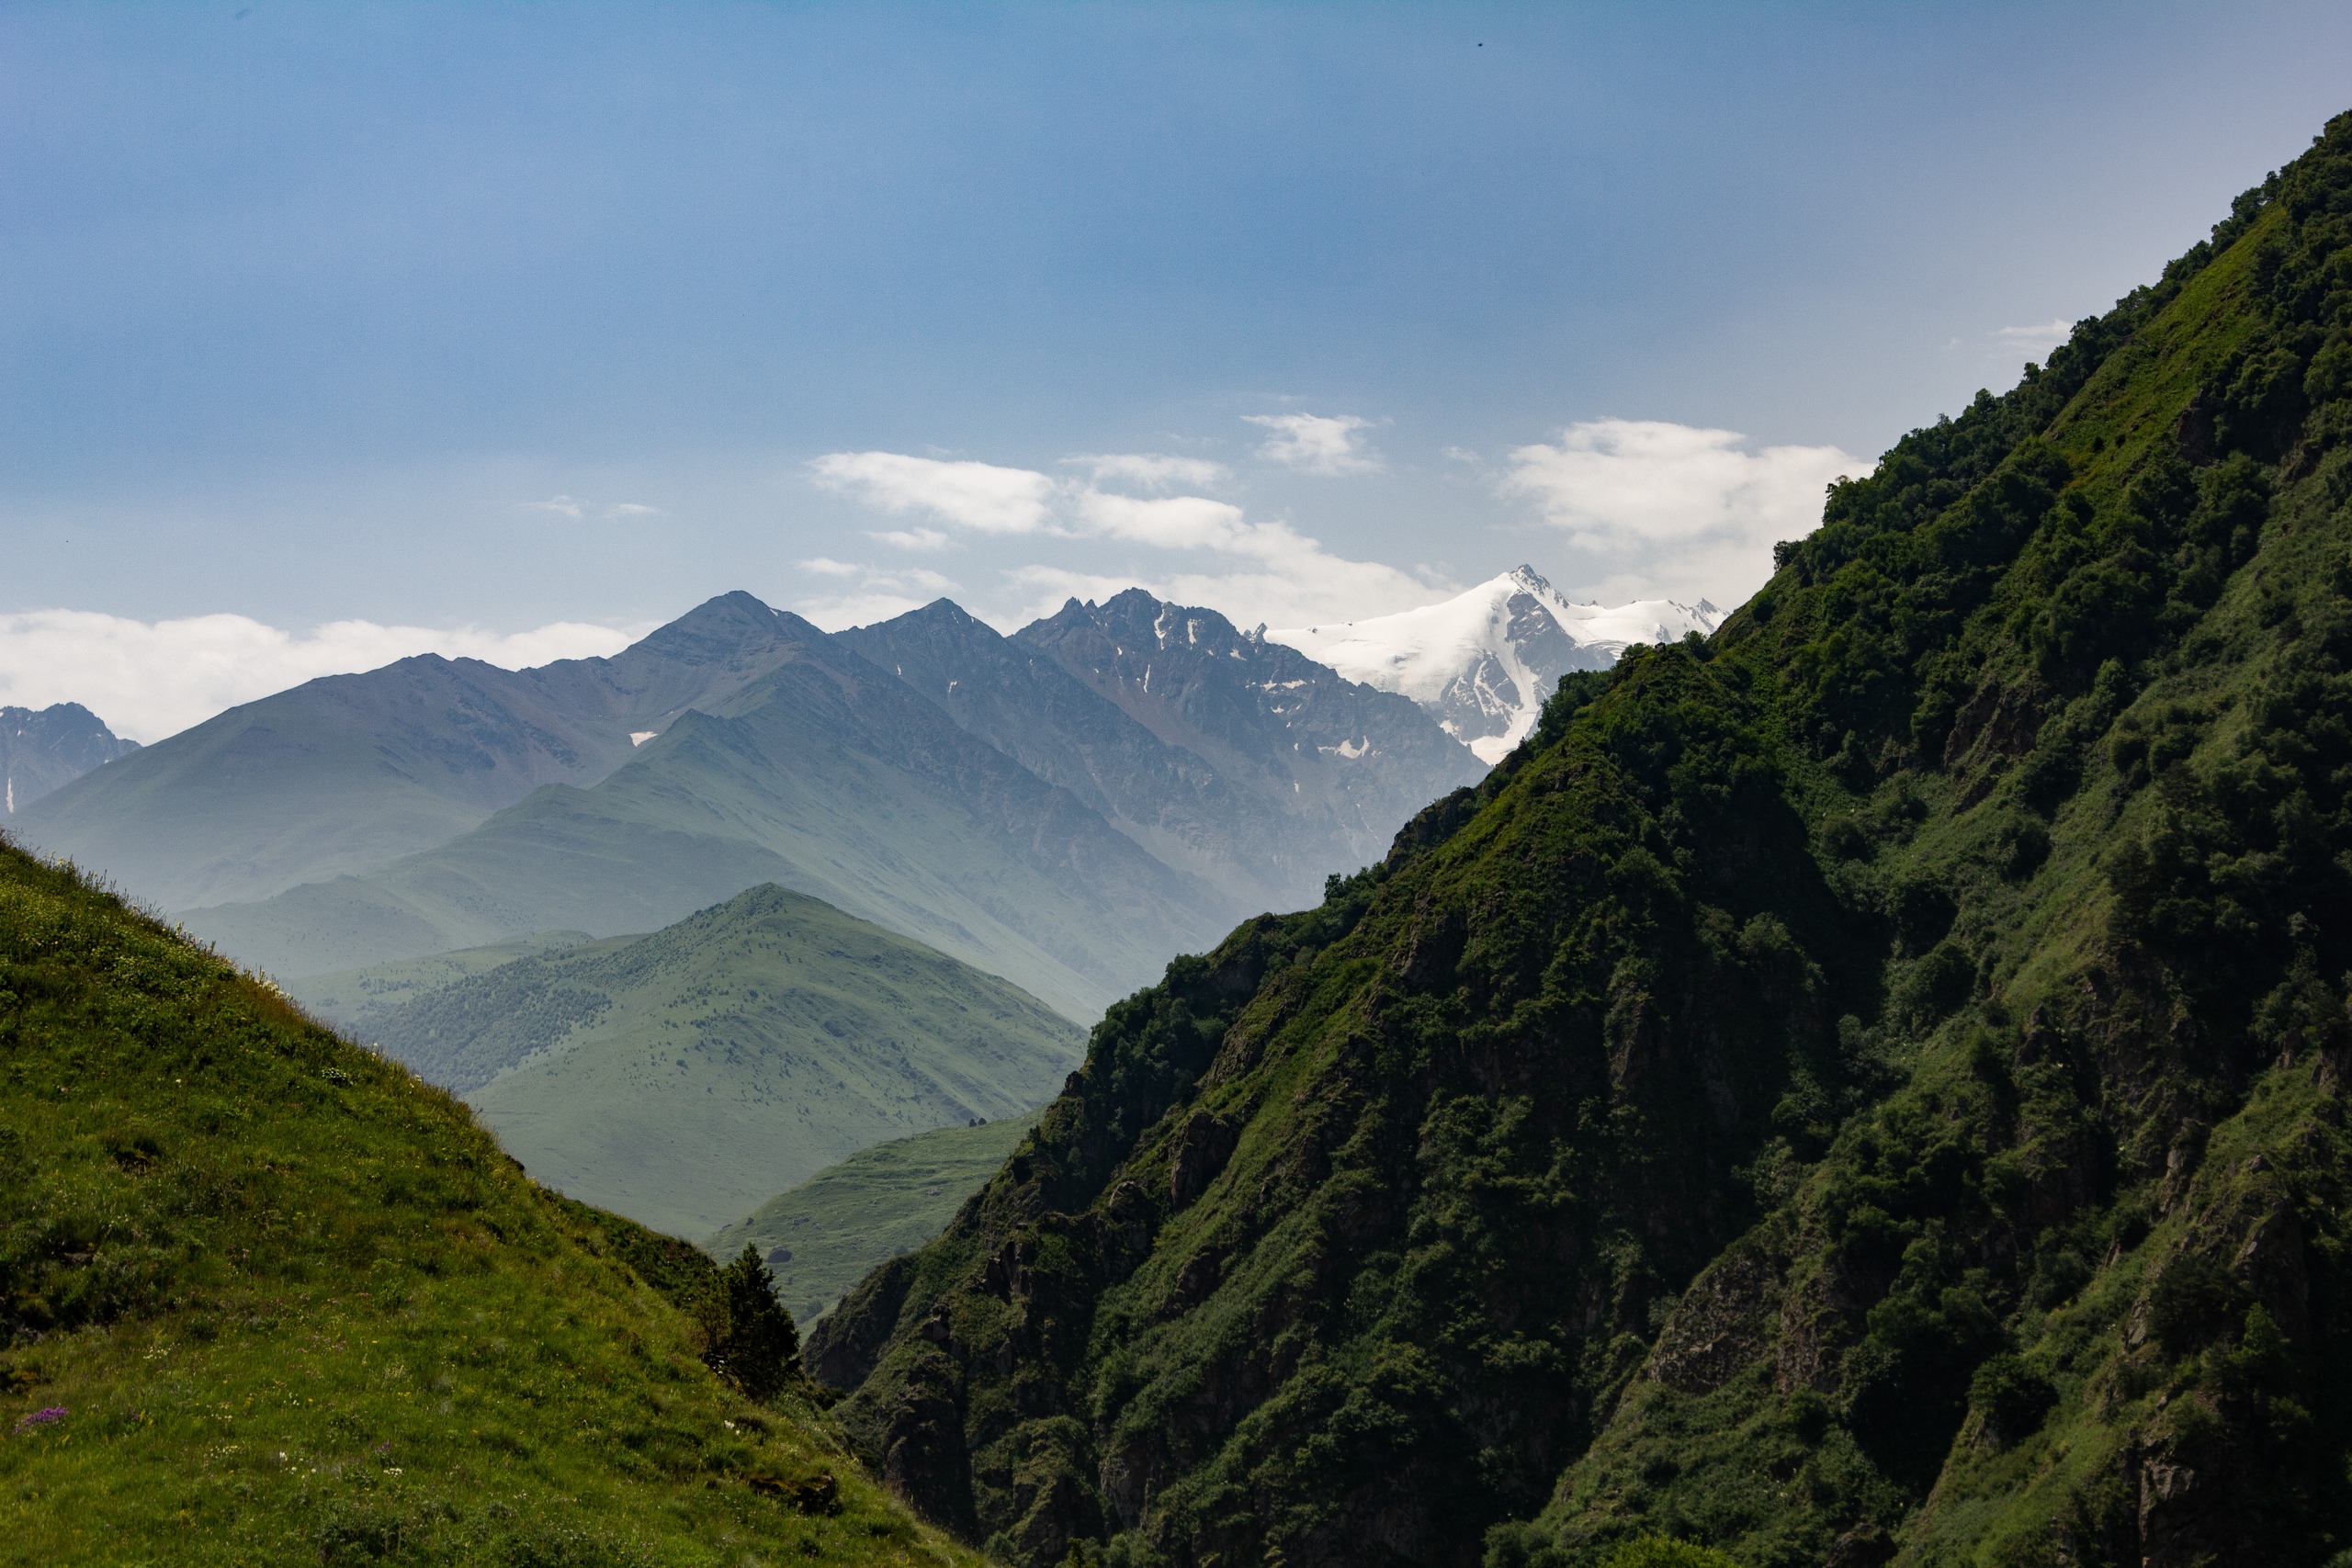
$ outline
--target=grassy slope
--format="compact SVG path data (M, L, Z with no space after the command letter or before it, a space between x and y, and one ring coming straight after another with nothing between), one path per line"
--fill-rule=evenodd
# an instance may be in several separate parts
M305 1010L356 1040L373 1041L373 1030L387 1013L433 992L520 958L582 944L591 940L585 932L555 931L533 933L490 945L427 955L380 965L307 977L283 987L288 996Z
M1037 1120L1035 1112L970 1126L947 1127L874 1145L842 1159L711 1235L703 1245L715 1258L731 1258L749 1241L769 1258L779 1282L779 1294L803 1325L814 1322L876 1266L930 1242L997 1169Z
M1644 1529L1718 1540L1747 1564L2317 1562L2347 1540L2352 1280L2342 1269L2346 1031L2352 631L2352 119L2293 172L2007 396L1905 439L1713 643L1629 658L1602 695L1566 693L1521 754L1400 835L1397 853L1315 912L1252 924L1105 1017L1080 1086L936 1243L863 1280L811 1342L810 1364L856 1392L847 1419L919 1506L1032 1565L1094 1552L1126 1564L1227 1558L1581 1565Z
M677 1235L701 1236L859 1148L907 1134L1020 1114L1057 1089L1082 1048L1079 1029L1013 986L813 899L768 885L646 937L602 941L507 963L377 1016L372 1033L387 1052L468 1098L509 1151L548 1185Z
M815 1427L782 1408L753 1409L701 1367L688 1317L645 1280L688 1291L709 1274L699 1254L547 1193L524 1178L450 1098L311 1024L271 991L62 871L0 845L0 1533L17 1560L119 1564L314 1562L715 1564L788 1552L848 1562L962 1561L889 1506ZM803 1517L749 1483L799 1480L831 1472L845 1506L837 1517Z

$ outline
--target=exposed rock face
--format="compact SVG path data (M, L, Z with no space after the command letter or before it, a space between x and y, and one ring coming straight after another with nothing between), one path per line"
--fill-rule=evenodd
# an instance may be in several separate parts
M49 793L106 763L139 750L139 742L116 737L98 717L78 704L63 702L38 711L18 706L0 706L0 820L5 820Z
M1080 799L1169 863L1221 888L1238 908L1294 908L1317 900L1325 875L1361 867L1423 801L1483 774L1483 765L1408 701L1351 683L1288 649L1240 634L1216 612L1165 604L1134 589L1098 607L1072 602L1057 615L1005 638L947 601L837 637L922 693L964 728Z
M1261 814L1288 824L1289 843L1266 843L1263 852L1302 897L1276 907L1292 907L1319 895L1325 874L1352 870L1381 857L1398 826L1431 798L1482 777L1486 765L1408 699L1348 680L1295 649L1238 630L1215 611L1164 603L1131 589L1096 606L1072 600L1057 615L1023 628L1012 639L1044 656L1168 746L1204 760L1222 781L1241 821Z

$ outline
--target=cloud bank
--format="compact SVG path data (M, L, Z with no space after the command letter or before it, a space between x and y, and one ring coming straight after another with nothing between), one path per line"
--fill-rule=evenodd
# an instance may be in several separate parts
M149 623L92 612L58 609L0 615L0 705L39 708L67 701L81 703L122 735L149 744L232 707L323 675L367 671L420 652L474 658L509 669L527 668L560 659L613 654L649 630L560 622L510 635L469 628L443 630L350 620L323 624L302 637L241 615L224 614Z
M1362 434L1373 423L1356 415L1321 416L1300 412L1288 414L1243 416L1248 421L1273 433L1258 448L1260 457L1302 472L1327 477L1380 471L1383 461L1364 442Z
M548 500L518 502L520 510L541 512L576 521L584 520L593 513L605 520L639 519L664 515L662 508L631 501L597 504L560 492Z
M890 513L923 515L984 533L1012 535L1035 532L1045 525L1057 482L1045 474L968 460L943 460L880 451L829 454L808 465L818 485Z
M1739 433L1663 422L1606 419L1570 425L1556 442L1512 449L1500 486L1505 493L1532 502L1544 521L1562 530L1579 558L1570 577L1607 602L1668 595L1736 605L1770 576L1772 544L1799 537L1818 526L1827 483L1841 476L1864 476L1874 466L1834 446L1778 446L1750 451Z
M1994 356L2007 358L2021 354L2030 359L2044 359L2052 349L2067 341L2072 334L2073 324L2063 318L2056 318L2048 322L2034 325L2001 327L1994 334L1996 346L1992 351Z
M1208 560L1182 564L1148 558L1119 576L1043 561L1006 570L992 618L1012 626L1056 610L1066 597L1097 598L1138 585L1163 598L1215 607L1245 626L1379 614L1428 603L1443 589L1392 567L1340 557L1283 521L1253 521L1238 504L1212 495L1167 491L1182 485L1214 486L1228 478L1223 467L1199 459L1154 454L1087 455L1066 460L1085 477L1059 479L1034 470L882 452L829 454L808 464L813 483L890 515L910 515L978 535L1015 535L1191 555ZM924 602L953 585L937 574L870 567L856 588L804 598L794 608L828 629L885 618ZM895 530L872 536L902 547L939 547L953 536L924 528L919 539ZM843 577L845 563L826 559L802 563L819 576Z

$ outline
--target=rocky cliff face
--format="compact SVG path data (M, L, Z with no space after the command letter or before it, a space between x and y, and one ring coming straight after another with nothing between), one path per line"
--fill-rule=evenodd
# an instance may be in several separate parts
M1484 768L1412 705L1351 683L1291 652L1241 636L1214 612L1173 606L1134 590L1097 610L1076 604L1008 639L946 600L878 625L835 635L931 699L964 728L1081 800L1165 862L1219 888L1238 909L1295 908L1318 899L1326 875L1376 859L1390 831L1429 797L1477 777Z
M845 1389L851 1432L916 1506L1018 1562L1583 1564L1640 1532L1702 1539L1753 1564L2320 1563L2352 1542L2352 1279L2343 1265L2352 1163L2343 1099L2352 1028L2352 116L2197 247L1998 397L1901 442L1869 479L1834 486L1823 526L1714 637L1568 680L1519 751L1407 826L1389 858L1306 914L1256 921L1109 1014L1040 1129L935 1244L868 1279L811 1338L809 1365Z
M1478 780L1486 766L1407 697L1354 682L1290 648L1239 631L1215 611L1164 603L1140 590L1129 590L1098 605L1070 601L1057 615L1025 626L1012 640L1038 653L1171 749L1205 762L1224 786L1225 813L1244 825L1255 818L1281 820L1286 830L1252 848L1283 886L1311 898L1332 870L1358 868L1381 857L1396 825L1438 793Z
M0 819L5 819L42 796L105 763L139 750L139 742L116 737L102 720L77 703L62 703L40 710L0 705Z

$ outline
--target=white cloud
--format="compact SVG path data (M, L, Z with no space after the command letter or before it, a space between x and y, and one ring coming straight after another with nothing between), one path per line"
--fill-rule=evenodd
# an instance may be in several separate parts
M1013 612L998 623L1005 631L1057 610L1068 597L1099 602L1129 587L1140 587L1164 601L1215 609L1246 630L1257 625L1291 626L1377 615L1427 604L1445 596L1449 590L1381 563L1351 560L1326 553L1315 540L1290 534L1297 552L1258 570L1110 575L1036 564L1007 573L1020 599Z
M1273 432L1259 447L1260 457L1306 473L1327 476L1379 471L1382 466L1379 457L1365 446L1360 434L1373 423L1356 415L1321 416L1301 413L1243 416L1246 421Z
M628 502L597 503L567 494L559 494L544 501L517 502L518 509L541 512L576 521L583 520L592 512L605 520L638 519L664 515L662 509L646 503Z
M1074 530L1170 549L1207 549L1250 554L1263 553L1250 545L1261 526L1247 524L1240 507L1209 498L1190 495L1142 498L1090 490L1074 497Z
M1206 487L1226 481L1229 474L1223 465L1204 459L1160 454L1099 454L1080 456L1063 459L1067 464L1085 468L1096 483L1123 482L1155 490L1178 485Z
M2045 358L2050 351L2068 340L2072 333L2072 323L2061 318L2037 325L2001 327L1993 334L1997 343L1994 353L1996 357L2007 358L2018 354L2038 360Z
M1819 523L1826 487L1835 477L1867 474L1873 466L1834 446L1780 446L1747 451L1739 434L1662 422L1607 419L1571 425L1555 445L1530 445L1512 450L1503 491L1528 499L1587 556L1581 578L1608 596L1704 595L1724 604L1739 604L1769 576L1771 544L1809 534Z
M900 548L914 550L935 550L943 548L950 542L949 536L940 530L925 527L919 527L910 530L893 530L871 532L868 536Z
M944 460L884 452L827 454L808 464L818 484L891 513L920 512L956 525L991 534L1033 533L1045 525L1055 481L1037 472L966 460Z
M939 468L980 469L992 493L1016 495L1037 508L1023 531L1044 538L1119 544L1228 558L1234 570L1148 570L1116 577L1043 562L1017 567L1004 574L1018 604L991 617L1007 629L1057 608L1066 597L1099 598L1141 585L1159 597L1218 609L1242 624L1309 624L1320 619L1383 614L1430 602L1444 590L1423 578L1388 566L1340 558L1283 522L1253 522L1238 505L1198 494L1136 495L1101 489L1092 479L1057 481L1034 471L869 452L836 455L811 464L819 481L886 508L915 490L904 478L932 486ZM828 629L888 617L929 601L911 596L952 592L956 585L935 573L870 569L856 591L803 601L794 608ZM1072 459L1095 478L1158 485L1224 473L1196 460L1090 457ZM947 507L924 502L933 513L951 523L964 521Z
M853 565L821 558L800 564L827 575L861 578L857 588L798 600L791 608L827 632L888 619L959 591L959 583L938 572L918 568L888 569Z
M864 569L856 565L825 557L816 557L797 563L804 570L826 576L846 577L857 575Z
M369 670L420 652L474 658L514 670L560 659L613 654L651 627L620 628L565 622L509 635L467 627L448 631L350 620L329 623L301 636L240 615L224 614L149 623L91 612L58 609L0 615L0 705L41 707L63 701L80 702L120 734L146 742L155 741L231 707L324 675Z
M830 632L886 621L923 606L931 601L887 592L855 592L803 601L793 606L796 612L821 629Z

